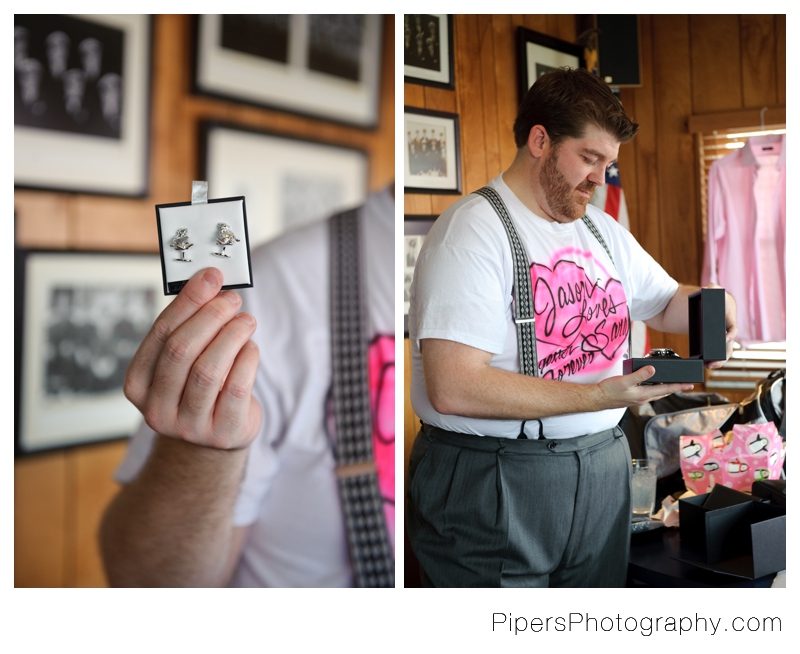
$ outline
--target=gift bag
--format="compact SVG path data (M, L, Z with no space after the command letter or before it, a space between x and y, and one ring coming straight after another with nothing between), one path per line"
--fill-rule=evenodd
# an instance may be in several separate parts
M759 424L733 425L732 431L725 435L718 429L703 435L685 435L680 437L680 465L686 488L700 495L707 493L718 483L743 492L750 492L755 481L780 478L785 456L785 445L774 423L770 421Z

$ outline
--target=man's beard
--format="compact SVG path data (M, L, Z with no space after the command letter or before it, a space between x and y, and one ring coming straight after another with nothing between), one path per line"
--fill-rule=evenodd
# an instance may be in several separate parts
M554 150L544 161L539 177L539 181L544 192L551 218L560 223L568 223L582 217L590 198L581 196L576 198L575 190L593 192L597 185L587 180L577 187L572 187L557 167L558 150Z

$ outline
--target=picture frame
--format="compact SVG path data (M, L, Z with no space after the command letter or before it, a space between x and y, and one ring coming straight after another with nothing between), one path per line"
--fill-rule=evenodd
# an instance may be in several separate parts
M125 372L139 344L169 300L162 294L159 258L157 254L26 250L15 250L15 331L17 355L15 359L15 455L20 456L96 442L130 437L138 428L142 419L140 413L125 397L122 388Z
M247 201L249 241L251 249L272 239L287 231L328 217L338 211L360 205L368 194L368 154L362 149L298 138L292 136L215 121L205 121L200 124L201 162L200 179L207 180L209 197L245 197Z
M205 14L196 17L194 30L193 93L318 118L373 130L377 126L382 52L383 16L350 14L332 15L227 15Z
M461 194L461 165L459 123L458 114L405 106L404 111L404 193Z
M149 145L152 66L152 16L115 14L99 15L15 15L14 154L14 185L19 188L141 198L147 196L149 187Z
M404 280L404 337L409 338L408 317L410 298L410 288L417 260L424 240L438 216L434 215L404 215L404 222L403 276Z
M517 63L519 98L520 103L529 89L540 75L565 65L574 68L586 68L583 46L575 44L519 26L517 33Z
M245 197L236 197L209 199L203 202L184 202L156 205L157 222L164 295L176 295L194 274L209 266L219 268L224 280L220 290L248 288L253 286L253 279Z
M453 62L453 16L449 14L404 14L404 82L418 84L451 90L455 88Z

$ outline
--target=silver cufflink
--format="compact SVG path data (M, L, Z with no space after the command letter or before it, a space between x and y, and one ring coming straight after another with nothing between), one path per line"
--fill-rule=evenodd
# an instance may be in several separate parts
M226 253L226 247L231 246L240 240L233 233L229 225L225 223L218 223L218 236L215 242L222 247L222 252L212 252L216 256L230 258L230 255Z
M177 261L191 262L193 260L185 258L186 251L194 245L189 242L188 234L188 230L183 228L178 230L176 235L171 242L171 247L180 252L182 257L174 259Z

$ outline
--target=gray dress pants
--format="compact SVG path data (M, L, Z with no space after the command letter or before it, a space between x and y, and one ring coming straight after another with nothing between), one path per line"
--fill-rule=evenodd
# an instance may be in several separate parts
M410 455L407 484L406 524L412 548L422 568L424 583L438 587L618 587L625 586L631 522L630 494L631 458L627 440L619 427L569 439L511 439L459 434L424 425L417 437Z

